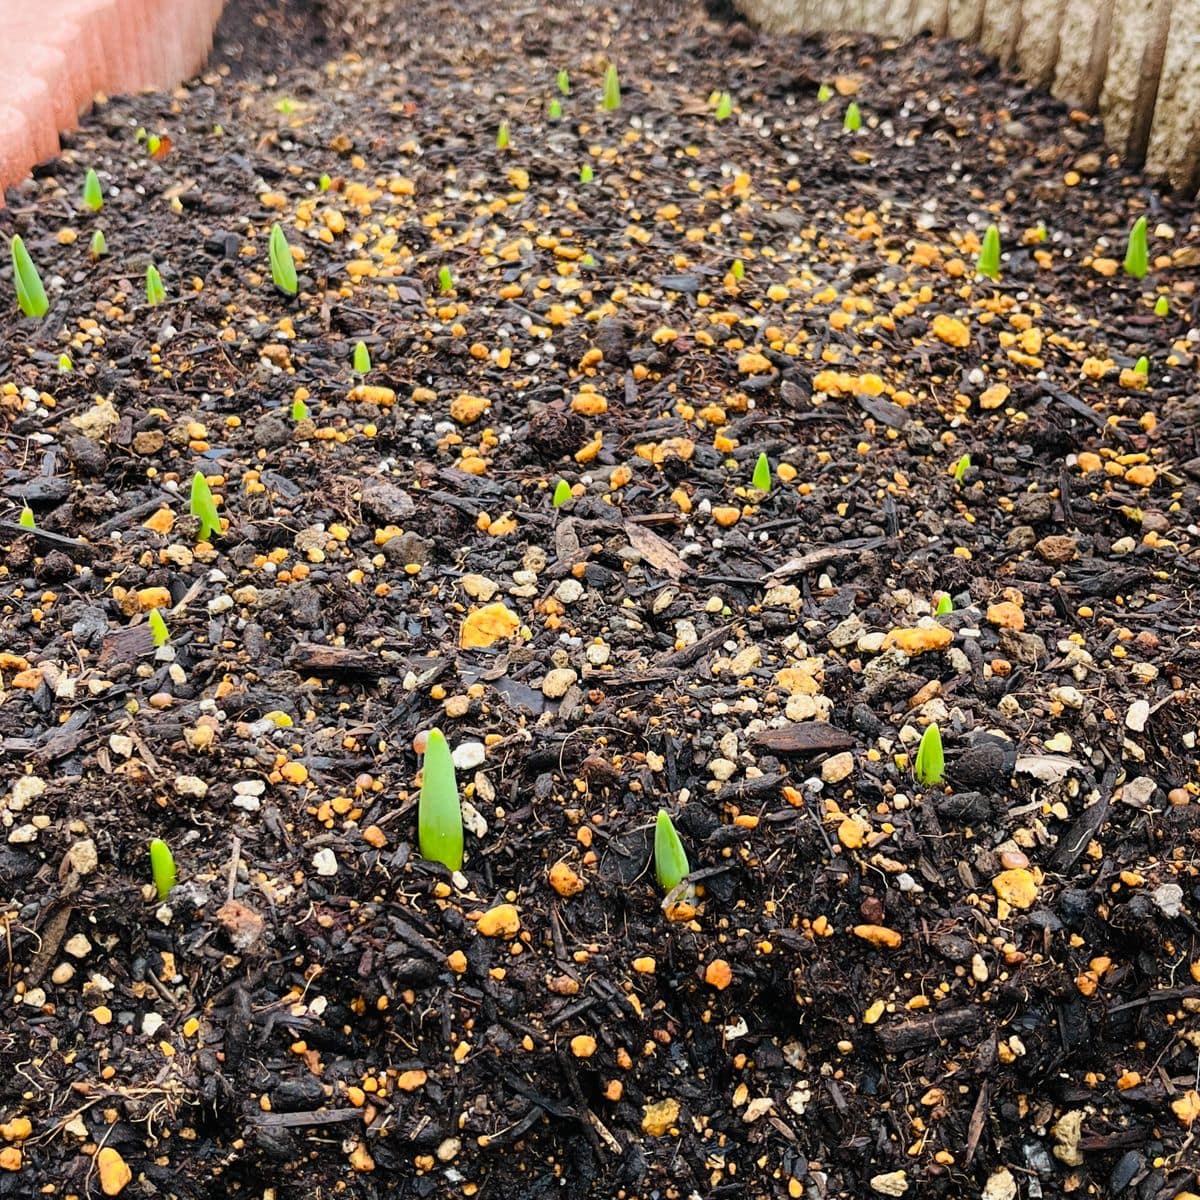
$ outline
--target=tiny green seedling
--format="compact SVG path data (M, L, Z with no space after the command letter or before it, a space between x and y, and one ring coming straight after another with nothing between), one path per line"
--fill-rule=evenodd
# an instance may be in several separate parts
M979 274L996 282L1000 276L1000 263L1001 247L999 231L995 224L990 224L986 230L977 262L977 270Z
M557 72L556 79L556 84L561 96L566 97L570 95L570 81L567 69L561 69Z
M461 805L451 751L443 734L434 728L427 735L422 768L422 781L418 804L418 836L420 852L425 859L441 863L453 872L462 869L464 855Z
M294 257L283 230L276 222L272 227L269 239L269 258L273 282L279 290L290 296L298 295L298 280Z
M1164 318L1170 314L1170 305L1166 296L1160 296L1155 303L1154 310L1157 317Z
M765 493L770 491L772 474L768 456L764 452L759 454L752 474L752 483L755 488Z
M439 269L437 277L438 288L441 293L445 294L454 290L454 283L452 273L449 267L444 266Z
M355 346L353 357L353 371L361 376L366 376L371 370L371 360L368 348L364 342L360 341Z
M18 519L18 523L21 527L29 529L36 529L36 524L35 517L31 508L26 505L21 510Z
M953 604L951 596L948 592L940 592L937 599L934 611L935 616L940 616L950 614L953 610Z
M844 117L843 127L846 132L856 132L860 130L862 126L862 119L860 110L856 102L851 101L847 107Z
M823 83L818 87L817 98L819 103L824 104L833 98L834 92L832 88L827 83Z
M605 111L615 111L621 107L621 90L617 68L614 63L609 63L605 70L603 89L602 106Z
M964 481L967 474L971 467L971 462L970 455L965 453L958 459L953 468L952 473L955 483L961 485Z
M73 363L69 355L64 352L59 356L58 363L58 367L61 372L67 373L73 370Z
M296 111L298 104L293 98L285 96L275 102L275 109L282 114L289 115Z
M664 809L659 809L657 814L654 844L654 863L657 882L664 891L669 893L687 878L690 868L686 852L670 817Z
M308 419L310 415L310 411L304 400L297 397L292 403L290 413L293 422L298 423Z
M1126 274L1139 280L1145 277L1149 269L1149 260L1146 216L1140 216L1130 230L1123 267Z
M496 149L499 151L505 151L510 145L510 129L508 121L501 121L497 129L496 142Z
M170 634L167 625L158 608L154 608L149 612L148 623L154 647L160 648L166 645L170 639Z
M1137 360L1133 369L1135 373L1143 377L1143 379L1148 378L1150 366L1147 356L1140 356Z
M21 237L17 234L12 238L11 250L14 284L20 309L25 316L40 319L48 312L49 304L40 276Z
M327 173L322 173L318 180L318 190L323 193L329 191L332 186L332 177Z
M97 229L93 234L89 244L89 255L93 260L97 260L105 256L108 252L107 242L104 234L102 230Z
M562 117L562 106L558 99L555 98L550 100L547 109L547 119L552 122L560 121Z
M1048 230L1044 222L1039 221L1035 231L1036 242L1043 243L1049 238Z
M743 260L739 259L734 260L731 266L730 273L734 279L740 281L744 279L745 275L745 268Z
M592 182L594 178L594 173L593 169L590 165L585 163L580 167L579 180L581 184L588 184Z
M146 148L151 157L157 156L161 148L162 144L161 138L155 134L148 134L146 137Z
M98 212L103 206L103 193L99 178L95 170L90 167L86 174L82 193L82 197L84 206L94 212Z
M579 261L582 266L588 267L592 267L596 265L596 261L591 252L586 252Z
M556 485L552 499L552 507L556 509L560 507L572 498L572 489L566 480L560 479Z
M715 117L719 122L728 119L732 114L732 102L730 93L726 92L721 92L716 105Z
M921 739L914 762L914 773L918 782L924 786L938 786L944 781L944 754L940 732L936 723L931 723L926 729Z
M202 473L198 471L193 476L190 498L190 514L200 522L198 541L209 541L213 533L220 534L221 526L214 499L206 479Z
M156 838L150 842L149 852L152 877L160 903L166 901L177 880L176 866L172 853L165 841Z
M159 272L155 265L151 264L147 267L145 284L147 303L153 307L164 302L166 297L165 289Z

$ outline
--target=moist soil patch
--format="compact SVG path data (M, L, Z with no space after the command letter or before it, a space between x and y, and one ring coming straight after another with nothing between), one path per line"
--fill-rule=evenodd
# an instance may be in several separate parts
M547 9L436 2L420 6L235 5L209 73L174 94L112 99L7 203L0 225L23 236L50 295L44 320L20 318L6 277L0 360L0 1003L0 1196L350 1197L1181 1197L1197 1190L1198 899L1196 229L1194 209L1154 190L1105 152L1098 127L953 42L772 39L670 3ZM454 746L468 835L461 873L421 859L415 840L420 741L435 726ZM688 884L664 898L650 860L658 809L671 813L691 863ZM267 237L277 221L293 249L299 295L273 287ZM936 723L944 746L944 780L913 777L918 740ZM216 496L222 527L203 541L188 498L197 473ZM146 850L156 836L173 848L179 884L157 897ZM1128 228L1147 217L1149 273L1122 271ZM990 223L1004 248L997 280L974 270ZM96 214L78 200L89 166L106 189ZM619 68L621 107L600 105L608 63ZM149 304L143 280L153 263L167 296Z

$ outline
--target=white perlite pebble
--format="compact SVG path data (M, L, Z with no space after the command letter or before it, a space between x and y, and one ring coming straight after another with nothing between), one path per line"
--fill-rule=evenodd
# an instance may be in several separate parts
M1156 888L1151 897L1158 908L1169 918L1174 918L1179 916L1182 910L1183 891L1179 884L1165 883Z
M456 770L472 770L484 764L486 752L483 743L476 741L467 741L456 746L452 752L452 760Z
M583 596L584 588L581 582L573 578L569 578L562 581L555 590L555 598L565 604L571 604L576 602Z
M548 672L543 681L541 689L546 698L556 699L565 695L568 690L576 681L578 677L576 671L570 668L557 668Z
M821 770L821 779L827 783L837 783L848 777L854 769L854 759L851 752L845 751L832 756L823 763Z
M736 771L736 766L732 761L718 756L709 762L708 767L710 772L718 782L726 782Z
M1007 1167L995 1171L989 1178L981 1194L981 1200L1015 1200L1018 1192L1016 1181Z
M1138 699L1131 704L1125 718L1125 727L1134 732L1143 732L1150 715L1150 703L1144 699Z
M313 855L312 862L318 875L324 877L331 877L337 875L338 865L334 852L328 848L322 848Z
M177 794L194 798L203 798L207 792L207 784L196 776L188 775L178 775L174 781L174 787Z
M163 1016L155 1012L149 1012L144 1017L142 1023L142 1030L143 1034L149 1037L153 1037L164 1024L164 1020Z

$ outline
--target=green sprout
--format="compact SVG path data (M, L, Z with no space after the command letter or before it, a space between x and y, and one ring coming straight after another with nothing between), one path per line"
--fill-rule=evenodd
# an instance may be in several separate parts
M735 280L742 280L745 276L745 267L742 260L739 258L734 260L731 266L730 273Z
M69 355L64 352L59 356L58 363L58 367L60 371L65 373L73 370L73 363Z
M298 423L308 419L310 415L310 411L303 399L298 397L292 402L290 413L292 421Z
M22 528L32 529L36 529L36 523L33 511L27 504L21 510L18 519L18 523Z
M353 355L353 371L361 376L367 375L371 369L371 360L368 348L364 342L359 341L355 347Z
M166 297L165 290L161 276L155 265L151 264L147 267L146 276L146 293L147 303L153 307L164 302Z
M1000 260L1001 248L999 230L995 224L990 224L986 230L977 262L977 270L979 274L994 281L998 280L1000 276Z
M621 107L621 90L617 68L614 63L609 63L606 69L604 77L602 106L605 111L615 111Z
M1139 280L1145 277L1149 269L1149 259L1147 237L1147 221L1145 216L1140 216L1130 230L1124 264L1124 270L1127 275Z
M953 606L952 599L949 592L939 592L934 611L935 616L940 616L948 614L953 611Z
M833 89L826 83L822 83L819 87L817 94L818 102L822 104L827 103L834 95Z
M964 482L967 473L972 466L969 453L964 453L956 462L952 472L953 477L956 483L960 485Z
M656 878L660 887L668 893L678 886L688 875L690 868L686 852L670 817L664 809L659 809L656 821L654 845L654 861Z
M158 608L154 608L150 611L148 622L154 646L160 648L166 645L170 639L170 634L167 625Z
M721 92L716 105L715 117L719 122L728 119L732 114L732 102L730 93L726 92Z
M157 155L162 146L161 138L155 134L150 134L146 136L146 147L148 152L152 157Z
M45 316L49 308L49 303L39 274L20 235L14 235L11 242L11 250L14 284L20 309L25 316L39 319Z
M1154 307L1155 316L1162 318L1169 316L1170 308L1169 302L1166 296L1160 296L1157 300Z
M938 786L944 781L944 754L940 732L936 723L931 723L926 729L921 739L914 762L914 773L918 782L924 786Z
M106 239L102 230L97 229L93 234L89 244L89 255L93 260L97 260L107 254L108 250Z
M1049 238L1048 230L1044 222L1039 221L1035 231L1036 239L1040 244L1044 242Z
M282 114L289 115L296 111L298 104L293 98L285 96L275 102L275 109Z
M596 261L591 252L586 252L579 261L582 266L589 267L594 266Z
M846 110L843 123L844 130L848 132L856 132L860 130L862 126L862 119L860 110L856 102L851 101Z
M448 293L454 290L454 283L451 270L446 265L439 269L437 277L438 288L441 293Z
M1145 379L1148 378L1150 366L1147 356L1140 356L1137 360L1133 369L1135 373L1141 376Z
M560 479L556 485L552 499L552 507L556 508L560 507L572 498L572 489L565 479Z
M152 877L160 902L165 902L177 880L176 866L172 853L165 841L156 838L150 842L149 852Z
M592 182L594 178L594 172L590 164L585 163L580 167L579 180L581 184L588 184Z
M103 206L103 195L99 177L94 169L89 168L86 174L82 193L83 205L94 212L98 212Z
M279 290L290 296L295 296L298 291L298 282L295 264L291 249L281 226L277 222L272 227L269 239L269 258L273 282Z
M193 477L190 496L190 514L199 520L198 541L208 541L214 533L220 534L221 526L214 499L206 479L198 470Z
M755 488L765 493L770 491L772 475L768 456L764 452L759 454L752 474L752 483Z
M461 806L451 751L442 731L435 729L429 731L426 741L418 806L418 835L420 854L427 860L441 863L452 871L459 871L463 864L463 830Z
M505 151L510 145L510 129L507 121L503 119L498 126L496 138L496 149L499 151Z
M329 191L332 186L332 179L328 173L322 173L318 180L318 190L323 193Z
M557 72L556 79L556 86L563 97L569 96L570 92L570 83L568 71L565 69L561 69Z
M549 101L547 112L547 119L552 122L556 122L562 119L562 106L558 99L554 98Z

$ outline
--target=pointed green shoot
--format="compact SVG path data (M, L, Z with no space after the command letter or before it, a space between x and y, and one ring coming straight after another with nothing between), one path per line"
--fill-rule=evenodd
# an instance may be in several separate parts
M290 246L281 226L277 222L272 227L269 239L269 258L273 282L278 289L288 295L295 296L298 291L298 279L295 263Z
M745 278L745 268L743 260L739 259L734 260L731 266L730 272L734 279L740 281Z
M355 346L353 357L353 369L357 374L364 376L370 372L372 364L368 348L364 342L360 341Z
M146 138L146 145L148 152L152 157L157 155L162 145L160 136L154 134L149 134Z
M819 87L817 95L818 102L823 104L828 102L834 95L833 89L826 83L822 83Z
M209 541L214 533L219 534L222 528L212 493L203 474L197 471L193 477L190 496L190 514L200 522L198 541Z
M953 605L951 595L947 592L939 592L934 612L936 617L948 614L953 611Z
M1167 317L1170 312L1170 307L1169 302L1166 296L1160 296L1155 303L1154 311L1157 316L1161 318Z
M510 128L507 121L501 121L498 127L496 138L496 149L499 151L505 151L510 145Z
M103 193L99 178L95 170L90 167L86 174L82 193L83 205L94 212L98 212L103 206Z
M64 353L59 355L58 366L60 371L65 373L73 370L73 362L68 354Z
M290 414L292 421L298 423L309 418L310 414L310 410L306 404L302 399L297 398L293 401Z
M585 163L581 166L580 170L579 179L581 184L587 184L592 182L594 178L594 173L593 169L590 165Z
M444 266L438 270L437 278L438 288L441 293L447 293L454 290L454 283L452 273L449 267Z
M29 529L36 529L36 524L35 517L31 508L27 505L21 509L18 519L18 523L21 527Z
M728 119L732 114L732 102L730 93L726 92L722 92L719 97L716 108L715 116L718 121L722 121Z
M593 255L589 252L586 252L579 261L581 265L588 267L594 266L596 261Z
M547 119L552 122L560 121L562 117L562 107L559 99L550 99L547 111Z
M860 110L856 102L851 101L846 110L843 123L844 130L848 132L856 132L860 130L862 126L862 119Z
M159 610L155 608L149 612L148 623L152 636L153 643L156 648L160 648L166 645L170 639L170 634L166 623Z
M437 728L429 731L425 747L418 807L418 833L420 853L427 860L441 863L453 872L461 869L464 857L462 813L451 750L443 734Z
M557 72L556 79L556 86L563 97L569 96L570 92L570 83L568 71L565 69L561 69Z
M160 901L164 903L177 880L175 861L170 849L165 841L156 838L150 842L149 851L152 878Z
M107 254L108 250L106 239L102 230L97 229L93 234L89 244L89 255L93 260L97 260Z
M164 302L166 297L165 290L161 276L156 266L152 264L147 267L146 278L146 295L148 304L152 306L158 305Z
M971 467L971 460L969 454L963 454L956 462L952 471L953 477L956 483L961 485L964 481L967 473Z
M1145 356L1140 356L1136 362L1134 368L1134 372L1140 375L1144 378L1147 378L1149 373L1149 359Z
M552 507L556 508L560 507L572 498L572 491L571 487L566 480L560 479L556 485L552 499Z
M654 845L654 863L657 882L664 892L669 892L680 884L688 875L690 868L686 852L670 817L664 809L659 809L656 821Z
M1048 230L1044 222L1039 221L1036 230L1036 237L1038 242L1042 243L1046 241L1048 237Z
M332 186L332 181L331 176L327 173L322 173L318 180L318 190L323 193L329 191Z
M621 107L621 90L617 68L614 63L609 63L606 69L604 77L602 105L605 111L615 111Z
M1145 277L1149 269L1147 221L1145 216L1140 216L1130 230L1124 264L1124 270L1127 275L1139 280Z
M754 469L752 477L752 483L755 488L765 493L770 491L772 474L768 456L764 452L759 454Z
M977 270L979 274L994 281L998 280L1000 276L1000 263L1001 247L999 231L995 224L991 224L986 230L977 262Z
M20 309L24 316L41 319L48 311L49 305L40 276L20 235L12 237L11 250L14 284Z
M921 739L914 762L914 773L918 782L924 786L938 786L944 781L944 754L940 732L936 723L931 723L926 729Z

